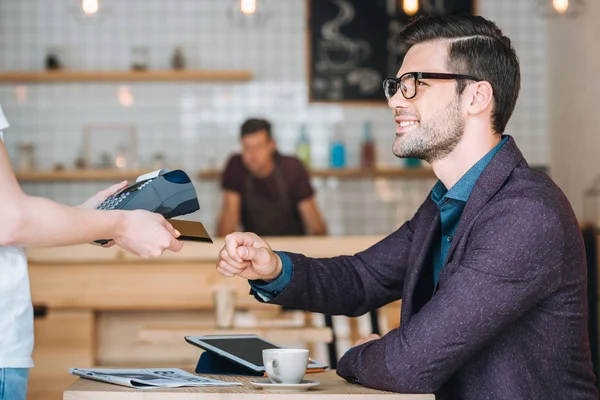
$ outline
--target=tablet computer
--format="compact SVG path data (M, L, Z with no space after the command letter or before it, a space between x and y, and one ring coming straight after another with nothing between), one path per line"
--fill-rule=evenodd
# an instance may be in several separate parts
M284 347L268 341L256 335L209 335L205 336L186 336L185 340L189 343L219 356L225 357L246 367L257 373L264 373L265 369L263 363L262 354L262 350L267 349L280 348ZM307 372L318 371L328 368L325 364L309 359L309 363L307 367Z

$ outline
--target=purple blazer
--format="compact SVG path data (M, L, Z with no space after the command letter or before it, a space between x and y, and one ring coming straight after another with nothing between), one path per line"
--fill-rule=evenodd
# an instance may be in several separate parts
M337 372L341 377L368 387L406 393L436 393L439 399L492 400L585 400L599 399L594 382L587 328L586 266L583 242L578 222L566 197L547 175L531 170L511 137L483 171L469 198L454 236L437 288L433 290L431 254L434 240L439 240L440 218L437 207L428 196L413 218L393 233L368 249L354 255L322 259L287 252L293 263L293 276L289 285L272 303L303 308L324 314L357 316L402 298L401 325L380 339L350 349L339 361Z

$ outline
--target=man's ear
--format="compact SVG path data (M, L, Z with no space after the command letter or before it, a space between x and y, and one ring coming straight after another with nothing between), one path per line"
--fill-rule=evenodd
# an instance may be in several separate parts
M485 81L477 82L471 86L471 90L470 103L468 106L468 112L471 114L478 114L485 110L492 105L494 100L493 93L493 89L490 83Z

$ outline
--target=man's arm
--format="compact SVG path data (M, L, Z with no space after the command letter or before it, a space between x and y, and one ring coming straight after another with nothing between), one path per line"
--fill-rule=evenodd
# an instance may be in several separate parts
M302 201L298 203L298 207L302 218L303 223L307 230L310 235L326 235L326 226L322 218L315 200L314 196L311 197Z
M181 248L181 243L175 239L178 234L161 215L140 210L132 211L110 211L90 210L62 205L47 199L27 195L21 189L13 173L4 144L0 141L0 222L0 245L39 246L57 246L87 243L100 239L114 239L118 245L135 254L145 257L154 257L159 255L166 249L177 251Z
M228 190L223 190L222 203L222 207L218 222L217 236L223 237L237 230L239 226L241 218L240 216L241 198L240 194L234 191Z
M283 280L289 282L270 302L286 306L299 307L311 311L329 314L338 314L357 316L401 298L415 228L418 223L421 208L412 220L408 221L398 230L369 248L353 256L342 256L324 259L311 258L298 254L283 252L282 256L289 264L287 269L283 266L283 261L263 239L252 233L234 233L225 237L225 245L219 254L216 269L221 274L230 277L237 275L248 280L270 282ZM288 277L281 272L285 270L289 272Z
M564 262L563 245L567 235L573 234L576 226L566 228L556 210L532 200L517 204L507 201L504 205L496 204L487 216L481 216L477 227L471 232L465 257L459 262L451 262L442 269L439 289L428 303L405 325L390 332L382 338L351 349L340 360L337 371L340 376L369 387L400 392L435 392L473 356L508 327L558 288L561 281L560 263Z

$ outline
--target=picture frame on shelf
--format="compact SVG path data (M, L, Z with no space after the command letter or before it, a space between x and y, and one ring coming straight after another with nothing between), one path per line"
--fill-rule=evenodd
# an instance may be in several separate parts
M103 169L130 170L139 168L138 137L137 129L134 125L120 124L94 124L84 126L83 133L83 142L85 162L88 168Z

